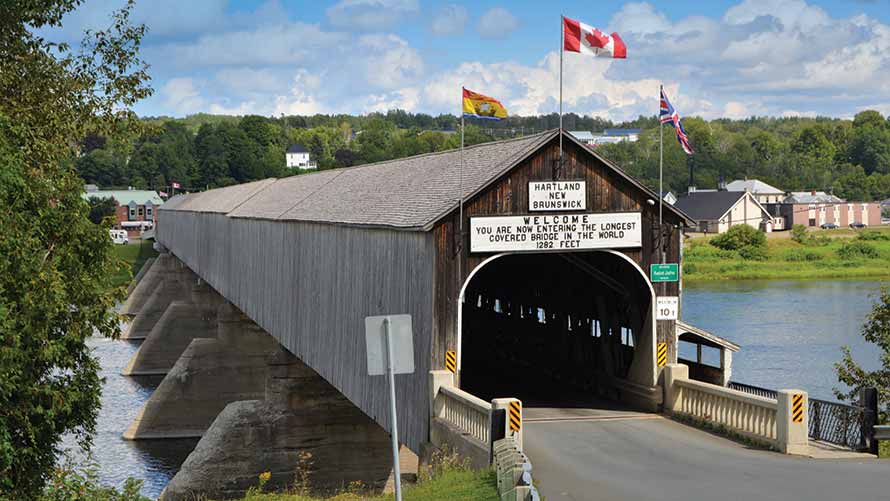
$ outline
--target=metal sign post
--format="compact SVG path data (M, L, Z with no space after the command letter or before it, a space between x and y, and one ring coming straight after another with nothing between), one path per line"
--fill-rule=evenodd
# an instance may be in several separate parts
M393 467L396 501L401 501L401 488L398 431L395 386L395 374L414 373L413 341L411 321L411 315L386 315L365 318L368 371L370 376L387 374L390 394L391 430L393 457Z

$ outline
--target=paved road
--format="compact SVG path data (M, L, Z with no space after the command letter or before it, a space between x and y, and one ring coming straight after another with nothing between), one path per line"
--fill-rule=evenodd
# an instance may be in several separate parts
M575 500L594 501L638 501L647 500L670 501L753 501L757 500L854 501L890 501L890 460L819 460L795 457L754 449L659 416L630 412L614 408L608 410L525 408L524 447L533 465L533 475L542 495L549 501Z

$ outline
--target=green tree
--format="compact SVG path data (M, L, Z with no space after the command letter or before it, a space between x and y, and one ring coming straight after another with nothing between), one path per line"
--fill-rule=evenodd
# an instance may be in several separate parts
M767 244L766 237L764 233L746 224L740 224L731 227L724 233L710 240L710 244L724 250L729 250L738 251L743 258L750 259L762 259L765 255Z
M834 393L841 400L851 401L857 399L861 388L876 387L879 395L878 401L884 403L885 420L890 411L890 287L882 287L877 302L868 316L862 330L862 336L868 342L879 347L881 367L873 371L864 370L854 359L849 347L842 347L842 360L834 365L839 382L846 387L842 389L835 388Z
M883 127L874 127L865 125L857 129L851 141L848 152L848 158L851 163L862 166L867 174L874 172L890 173L890 131Z
M95 224L101 224L106 217L114 217L116 210L117 204L113 197L91 197L88 199L89 207L89 219Z
M83 197L83 183L68 160L78 155L80 141L91 133L113 138L138 127L131 105L150 94L145 66L137 57L144 29L129 24L130 5L115 14L109 29L88 34L77 53L64 45L54 45L33 34L44 27L59 26L64 16L82 3L78 0L23 0L0 3L0 442L0 498L35 499L51 473L64 434L72 434L83 446L89 446L99 405L101 386L98 363L84 341L93 334L111 336L118 332L118 318L113 308L122 291L113 287L109 270L118 265L106 230L89 221L89 205Z

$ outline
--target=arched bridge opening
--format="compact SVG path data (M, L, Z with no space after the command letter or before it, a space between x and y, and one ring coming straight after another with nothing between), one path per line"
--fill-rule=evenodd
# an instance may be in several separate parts
M460 388L486 400L507 396L520 398L526 407L597 407L605 404L604 397L617 398L627 383L648 386L654 385L654 322L652 318L652 289L637 265L624 255L614 251L588 251L584 252L535 254L502 254L487 260L476 268L464 285L461 306Z

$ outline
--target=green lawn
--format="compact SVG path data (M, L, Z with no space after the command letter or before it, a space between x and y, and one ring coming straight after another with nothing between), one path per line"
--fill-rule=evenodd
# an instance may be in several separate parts
M461 469L456 469L443 472L434 478L417 484L403 487L403 500L411 501L495 501L499 499L497 493L495 472L491 469L480 471L473 471ZM252 493L243 499L249 501L323 501L322 498L314 498L291 494L262 494ZM343 493L331 498L323 498L327 501L387 501L395 499L393 494L374 496L369 496L351 493Z
M773 279L863 278L872 279L890 279L890 227L865 230L819 230L810 233L818 238L827 237L827 242L820 244L801 244L781 235L768 239L768 258L760 261L742 259L736 252L718 249L708 243L711 237L700 237L689 240L684 247L683 266L684 280ZM857 240L864 233L877 234L882 239L865 241L877 250L879 256L872 258L860 258L844 259L837 253L844 244Z
M114 245L114 251L116 256L124 261L124 266L112 272L113 281L115 286L119 286L126 285L136 274L148 258L157 256L157 252L153 248L153 242L149 241L136 241L138 242L124 245Z

